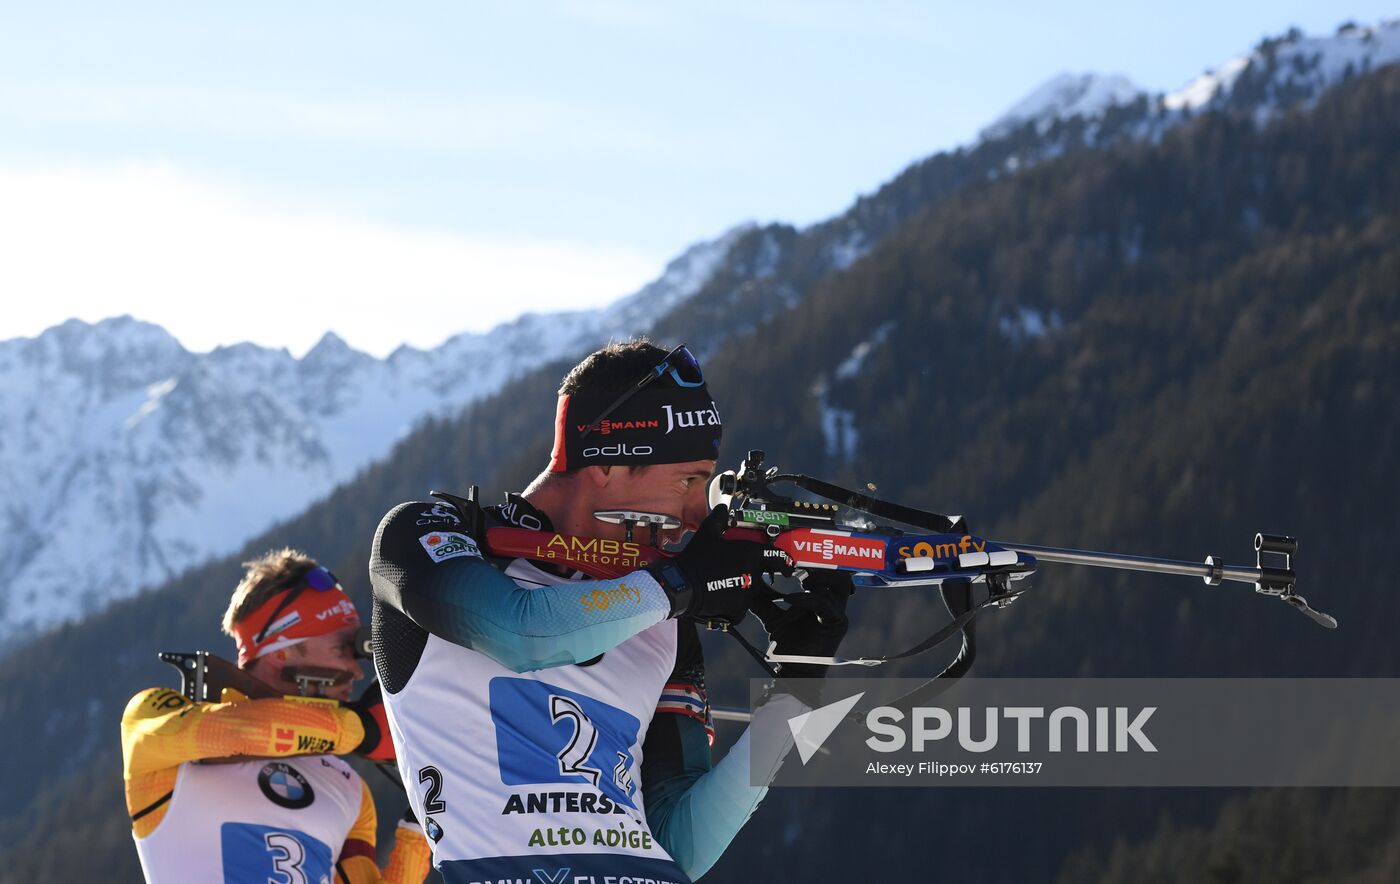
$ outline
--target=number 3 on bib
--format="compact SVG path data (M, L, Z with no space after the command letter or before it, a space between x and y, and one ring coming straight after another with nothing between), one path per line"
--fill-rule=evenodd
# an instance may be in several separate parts
M286 884L310 884L302 868L305 858L305 850L301 842L293 836L284 832L267 832L264 837L265 844L272 860L274 874L286 875Z

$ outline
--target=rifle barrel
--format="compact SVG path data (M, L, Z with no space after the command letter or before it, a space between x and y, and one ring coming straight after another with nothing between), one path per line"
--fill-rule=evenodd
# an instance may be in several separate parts
M745 723L752 721L752 713L747 710L725 707L712 707L711 712L714 719L718 721L731 721Z
M1002 547L1032 555L1042 561L1116 569L1199 577L1205 580L1211 576L1213 569L1206 564L1172 559L1138 556L993 541ZM1220 579L1252 584L1257 584L1261 579L1261 571L1256 568L1236 566L1224 566L1220 573Z

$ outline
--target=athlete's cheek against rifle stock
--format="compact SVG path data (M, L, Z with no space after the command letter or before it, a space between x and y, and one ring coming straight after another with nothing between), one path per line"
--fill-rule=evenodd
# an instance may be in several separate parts
M635 471L616 466L610 468L607 483L599 488L595 510L622 509L673 516L681 520L682 528L659 531L659 541L662 546L679 542L686 532L694 530L709 512L706 485L716 466L715 460L701 460L682 463L651 465ZM599 536L621 540L624 536L624 528L598 521Z
M342 701L350 699L355 681L363 677L363 670L354 652L354 641L357 630L350 628L319 636L309 637L298 645L277 653L268 668L272 670L261 676L273 686L288 693L298 693L299 685L290 675L292 671L310 669L337 671L350 675L349 680L322 688L319 695Z

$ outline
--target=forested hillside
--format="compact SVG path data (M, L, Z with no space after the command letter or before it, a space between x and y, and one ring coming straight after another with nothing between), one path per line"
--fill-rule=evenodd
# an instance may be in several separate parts
M749 330L715 345L705 368L726 420L726 460L760 446L782 467L878 484L882 496L967 515L974 529L991 537L1196 558L1211 553L1242 561L1255 530L1287 530L1301 537L1299 591L1342 623L1334 633L1243 587L1206 589L1197 582L1043 569L1026 597L982 626L981 675L1396 675L1400 605L1380 569L1399 529L1400 442L1400 69L1383 69L1257 129L1249 116L1209 113L1153 142L1077 153L1009 177L955 189L896 226L857 262L823 275L794 307L770 289ZM773 792L708 881L867 879L896 874L917 880L1393 880L1397 865L1396 802L1385 792L1233 793L1205 790L928 790ZM44 639L1 664L5 785L26 807L4 821L0 881L139 880L120 802L115 713L136 689L169 679L153 661L160 647L223 646L213 628L238 569L232 558ZM294 521L250 544L250 552L286 541L323 558L363 597L369 533L389 504L432 487L516 488L544 462L560 364L531 375L459 418L425 424L388 458ZM940 609L932 597L858 595L850 649L868 652L920 638ZM747 660L715 641L706 645L721 701L738 702ZM673 338L705 336L678 317ZM916 661L905 670L927 674L939 661Z
M1250 591L1206 590L1195 582L1043 569L1032 597L985 621L981 674L1054 675L1396 675L1400 605L1377 572L1400 525L1395 454L1400 444L1400 127L1391 109L1400 98L1400 74L1391 69L1259 132L1243 119L1209 115L1160 143L1065 159L1008 181L965 192L910 224L767 337L741 370L762 372L766 389L791 391L787 404L743 398L726 412L749 427L777 407L787 420L764 435L769 451L804 452L797 467L839 469L824 453L817 403L807 392L815 354L828 354L826 402L854 412L861 434L852 478L875 478L883 491L969 516L992 537L1193 557L1211 552L1245 560L1253 530L1289 530L1300 535L1300 591L1343 623L1331 634ZM746 830L744 847L820 879L925 869L908 848L917 843L931 870L952 880L1051 879L1074 845L1093 845L1066 880L1141 880L1139 864L1166 880L1394 880L1397 800L1385 794L1318 792L1281 802L1275 792L1234 798L1215 821L1222 792L1175 790L928 792L776 796L763 811L775 827L800 814L803 831L786 844ZM926 602L905 595L897 603L865 598L852 648L906 644L921 635ZM876 328L892 322L857 374L842 380L831 369ZM849 831L860 849L804 851ZM738 879L755 861L727 856L722 870ZM1142 842L1102 859L1115 841ZM726 364L724 385L737 383L740 372ZM853 836L854 819L879 819Z

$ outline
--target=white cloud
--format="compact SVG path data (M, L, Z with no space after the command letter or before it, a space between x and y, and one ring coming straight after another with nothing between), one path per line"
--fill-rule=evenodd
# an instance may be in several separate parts
M239 191L162 165L0 167L0 237L6 256L0 263L0 288L6 307L0 314L0 339L31 334L69 318L95 319L126 313L161 324L195 351L244 340L303 352L329 329L357 347L382 356L403 342L427 348L462 330L482 330L523 313L600 305L631 292L659 273L662 261L631 249L556 242L489 238L395 226L240 195Z

